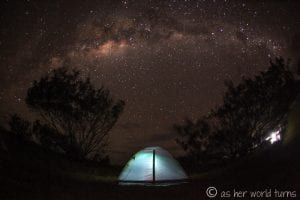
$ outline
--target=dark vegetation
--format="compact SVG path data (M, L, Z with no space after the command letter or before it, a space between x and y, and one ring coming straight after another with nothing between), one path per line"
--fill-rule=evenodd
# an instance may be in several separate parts
M270 66L267 71L261 73L253 78L245 78L235 87L232 81L224 82L227 90L223 98L223 104L216 108L211 110L210 114L196 121L188 120L183 124L179 125L175 125L175 129L182 137L176 140L187 153L187 157L182 159L193 168L201 168L217 164L223 164L229 161L243 157L254 152L261 148L266 148L270 143L265 140L271 132L279 130L282 138L286 130L288 114L298 94L298 84L289 68L289 63L285 63L282 58L270 62Z
M108 161L108 157L105 153L105 149L109 132L116 122L124 107L124 101L115 101L111 98L109 90L103 88L97 89L94 87L88 78L84 79L80 77L79 71L73 70L71 71L64 67L54 70L49 74L43 77L38 81L34 81L32 85L28 90L26 99L26 103L31 110L37 115L38 119L32 123L15 114L11 118L9 122L10 130L20 142L34 142L41 145L44 148L50 149L57 152L63 153L70 157L78 159L86 159L100 161Z

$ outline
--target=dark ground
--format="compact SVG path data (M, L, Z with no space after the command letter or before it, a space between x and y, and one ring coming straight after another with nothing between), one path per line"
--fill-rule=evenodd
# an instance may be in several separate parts
M191 179L189 183L173 186L164 187L146 186L119 186L116 181L122 167L100 166L94 163L89 163L69 160L59 155L50 153L36 147L32 147L24 149L20 148L14 152L9 152L1 151L0 167L1 173L0 179L1 183L0 195L0 199L87 199L192 199L207 199L205 192L208 186L215 186L219 191L230 191L232 195L233 190L245 190L249 191L271 189L290 191L297 190L299 197L300 185L300 161L298 147L298 142L294 141L294 143L289 145L277 145L270 149L223 167L206 172L201 172L194 174L190 174Z

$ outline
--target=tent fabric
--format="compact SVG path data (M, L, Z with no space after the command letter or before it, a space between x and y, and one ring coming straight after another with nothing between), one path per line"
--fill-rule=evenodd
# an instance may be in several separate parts
M172 156L172 155L162 148L160 147L148 147L138 152L131 158L123 169L119 177L119 182L143 183L143 182L147 183L152 182L167 182L182 181L188 178L182 167L180 165Z

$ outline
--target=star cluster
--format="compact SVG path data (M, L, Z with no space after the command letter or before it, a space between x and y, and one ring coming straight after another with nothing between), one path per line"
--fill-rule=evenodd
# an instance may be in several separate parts
M0 84L0 111L4 120L8 113L17 112L26 115L31 115L25 106L24 98L31 81L52 70L63 65L67 65L81 70L84 76L90 76L95 85L108 87L114 96L126 101L126 109L111 135L110 152L115 162L121 162L120 155L132 152L145 146L154 145L161 145L175 153L179 153L179 148L174 142L175 135L171 130L172 124L180 122L187 117L194 119L206 114L209 110L220 103L224 92L224 80L230 79L237 83L243 76L250 77L259 71L267 68L269 59L278 56L291 59L295 63L299 58L299 26L300 20L298 15L299 5L298 1L258 1L204 0L200 1L178 0L160 1L156 0L140 1L129 0L117 1L44 1L27 0L23 1L5 0L1 6L0 64L2 74Z

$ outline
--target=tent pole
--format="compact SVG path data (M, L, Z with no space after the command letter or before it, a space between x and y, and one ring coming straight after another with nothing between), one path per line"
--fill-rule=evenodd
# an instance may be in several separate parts
M155 149L153 149L153 183L155 183Z

